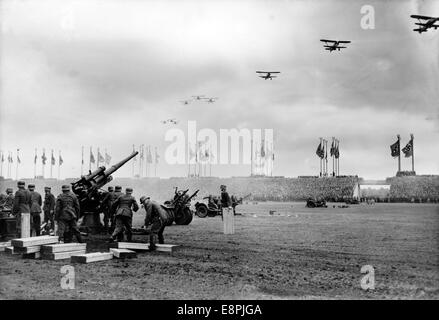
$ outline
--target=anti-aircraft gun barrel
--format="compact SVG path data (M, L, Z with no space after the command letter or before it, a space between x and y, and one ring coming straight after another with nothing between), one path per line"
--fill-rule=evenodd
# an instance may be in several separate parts
M81 216L92 214L93 216L93 220L90 224L95 229L99 229L100 227L99 215L101 208L103 193L99 190L113 179L111 175L130 160L136 156L138 153L137 151L107 169L103 166L88 174L83 176L78 180L72 183L72 190L77 196L80 203Z

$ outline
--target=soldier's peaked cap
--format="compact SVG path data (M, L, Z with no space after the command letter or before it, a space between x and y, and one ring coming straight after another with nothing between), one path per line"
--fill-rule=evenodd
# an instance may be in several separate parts
M151 198L150 197L142 196L140 199L140 203L142 203L147 200Z
M7 188L6 191L8 193L12 193L13 191L13 189L11 188Z
M126 192L133 192L133 189L129 187L127 187L126 190Z
M114 190L113 186L108 186L108 191L110 191Z
M51 189L52 188L47 186L43 189L45 190L49 190L50 192Z
M117 186L116 185L115 190L118 191L122 190L122 187L121 186Z
M23 181L18 181L17 185L20 186L25 186L25 182Z
M68 185L63 185L62 187L62 191L69 191L70 190L70 186Z
M35 188L35 185L33 184L28 184L28 188Z

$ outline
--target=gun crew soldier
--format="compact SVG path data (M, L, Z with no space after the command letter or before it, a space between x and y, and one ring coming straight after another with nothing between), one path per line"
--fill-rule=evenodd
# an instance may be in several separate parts
M14 204L14 198L13 189L11 188L7 188L6 191L6 195L1 205L2 205L2 210L5 211L12 211Z
M30 210L32 203L31 195L29 191L25 189L25 181L18 181L17 185L18 189L15 194L14 199L14 203L12 211L16 218L16 225L17 235L20 236L21 232L21 213L30 213Z
M35 190L35 185L33 184L29 184L28 187L31 197L31 205L30 209L31 217L31 235L33 230L36 236L40 236L41 219L42 208L41 210L42 203L42 199L41 195L37 192Z
M150 227L149 251L154 251L156 248L156 242L158 237L159 245L164 243L163 231L168 222L173 222L174 218L171 211L166 210L157 202L152 200L148 197L143 196L139 199L144 208L146 213L145 218L145 228Z
M139 208L138 204L136 200L132 195L133 189L131 188L126 188L126 194L119 196L115 202L114 201L113 207L116 211L115 220L115 229L110 239L110 242L116 241L123 241L123 236L124 228L127 237L127 241L130 242L132 241L132 221L133 211L137 212Z
M107 191L104 196L102 202L103 206L103 210L104 218L103 216L104 225L104 229L105 233L108 233L109 229L109 223L111 220L111 209L114 193L114 188L111 186L109 186Z
M224 185L222 185L220 186L221 194L221 208L228 208L232 207L232 201L226 189L228 188Z
M111 233L114 231L115 227L115 219L116 211L114 207L113 206L116 201L119 197L119 196L123 195L121 186L115 186L114 191L110 200L110 221L111 225L110 227Z
M44 188L45 192L45 195L43 208L44 216L44 222L49 224L50 222L50 228L54 229L54 217L55 205L56 201L55 196L51 193L51 189L50 187L46 187Z
M70 191L70 185L62 185L62 193L57 197L55 209L55 220L58 224L58 234L59 238L64 240L65 244L71 242L73 234L76 236L78 242L82 244L82 240L80 232L77 226L77 220L80 214L80 207L79 202L75 194Z

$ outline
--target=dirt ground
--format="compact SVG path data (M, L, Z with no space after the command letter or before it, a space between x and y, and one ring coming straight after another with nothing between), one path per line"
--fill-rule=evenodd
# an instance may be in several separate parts
M70 261L30 260L0 252L0 299L261 299L439 299L439 206L431 204L398 204L352 205L348 208L338 208L338 204L329 203L329 208L306 209L304 203L261 203L239 205L238 210L242 215L236 217L236 234L227 236L222 233L222 222L220 217L202 219L195 217L189 226L172 226L165 229L165 242L182 246L172 255L164 253L139 253L137 259L113 260L86 264L73 264L75 271L75 289L67 290L60 287L62 275L59 269ZM366 291L361 288L360 281L365 275L359 270L365 265L372 265L375 271L375 289ZM89 236L88 241L88 251L108 251L104 236ZM142 226L143 214L138 212L135 217L135 225ZM146 236L135 236L134 241L146 241ZM274 215L269 215L269 210L275 210Z

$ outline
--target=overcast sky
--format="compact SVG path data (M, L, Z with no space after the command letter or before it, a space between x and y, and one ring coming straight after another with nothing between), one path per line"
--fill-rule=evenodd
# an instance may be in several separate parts
M393 176L397 169L397 160L391 158L389 145L401 134L403 146L408 142L410 133L414 133L416 170L420 174L439 174L439 29L420 34L411 31L415 26L411 14L439 16L439 1L142 1L29 1L1 1L1 35L0 150L6 152L20 150L22 163L19 170L19 177L33 177L34 148L41 157L41 149L61 151L64 159L60 177L77 177L81 172L81 146L106 149L115 161L131 153L133 143L157 146L161 157L157 173L163 177L187 175L187 165L165 165L163 154L169 143L164 140L165 131L173 126L186 130L188 120L196 120L199 129L274 128L275 175L294 176L319 174L319 160L315 152L320 137L340 139L340 174L354 174L371 179ZM250 167L241 165L213 166L212 174L222 176L249 175ZM321 38L352 40L346 50L330 53L323 50ZM375 8L375 30L361 29L361 7L366 4ZM184 106L179 101L198 94L220 98L213 104L199 102ZM257 77L255 70L282 71L274 81L265 81ZM180 121L177 126L163 125L160 120L175 118ZM117 176L130 176L131 164L120 170ZM402 169L410 170L411 160L402 158ZM40 158L36 174L41 174ZM3 176L6 172L6 162L3 166ZM15 162L12 170L15 179Z

